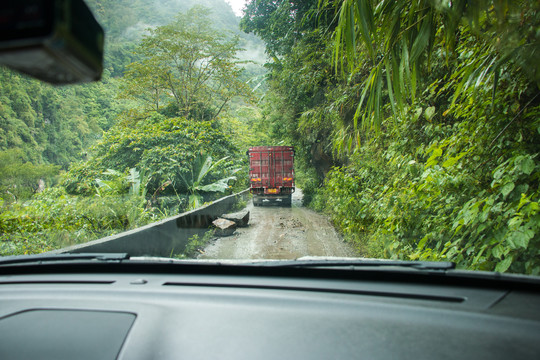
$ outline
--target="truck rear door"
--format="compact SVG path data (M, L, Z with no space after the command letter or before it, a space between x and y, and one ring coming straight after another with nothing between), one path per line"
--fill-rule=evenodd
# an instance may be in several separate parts
M287 147L280 147L274 149L270 155L270 187L275 188L288 187L292 187L294 178L293 167L293 150Z

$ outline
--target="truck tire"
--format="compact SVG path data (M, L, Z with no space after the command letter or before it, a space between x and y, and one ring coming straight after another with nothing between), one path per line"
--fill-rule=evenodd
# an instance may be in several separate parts
M253 196L253 205L256 206L260 206L262 205L262 201L256 196Z
M287 198L282 200L282 202L283 206L287 207L291 207L292 205L292 194L289 194Z

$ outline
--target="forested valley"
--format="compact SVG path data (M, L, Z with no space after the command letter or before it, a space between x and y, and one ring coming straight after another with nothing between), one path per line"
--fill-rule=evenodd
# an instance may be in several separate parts
M107 34L104 76L99 83L56 88L0 68L0 255L36 253L130 229L196 207L206 201L248 187L245 150L252 145L294 145L296 150L297 185L304 190L304 204L327 214L344 237L363 257L455 261L460 268L540 275L540 13L539 1L403 0L251 0L240 20L222 0L191 1L87 0Z
M263 94L266 56L262 42L253 35L246 34L239 29L239 19L224 0L191 1L89 0L87 3L106 32L104 71L101 81L91 84L54 87L4 68L0 68L0 255L11 255L38 253L94 239L138 227L197 207L205 202L247 188L246 147L269 143L266 130L257 103Z

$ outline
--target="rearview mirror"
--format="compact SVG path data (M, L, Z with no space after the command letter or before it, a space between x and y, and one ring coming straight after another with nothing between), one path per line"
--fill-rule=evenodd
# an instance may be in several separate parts
M83 0L19 0L7 1L3 0L0 5L0 64L19 71L41 80L54 84L64 84L95 81L101 78L103 67L104 32Z

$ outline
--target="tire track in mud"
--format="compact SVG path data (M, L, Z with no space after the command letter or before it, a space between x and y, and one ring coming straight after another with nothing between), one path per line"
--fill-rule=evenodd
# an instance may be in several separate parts
M203 259L294 259L307 256L352 257L357 255L352 247L343 241L326 217L302 206L302 193L298 189L293 195L293 203L291 207L281 207L279 203L273 204L265 203L264 206L254 207L251 202L247 208L250 212L250 220L248 228L239 228L232 236L219 238L207 245L203 252L198 258Z

